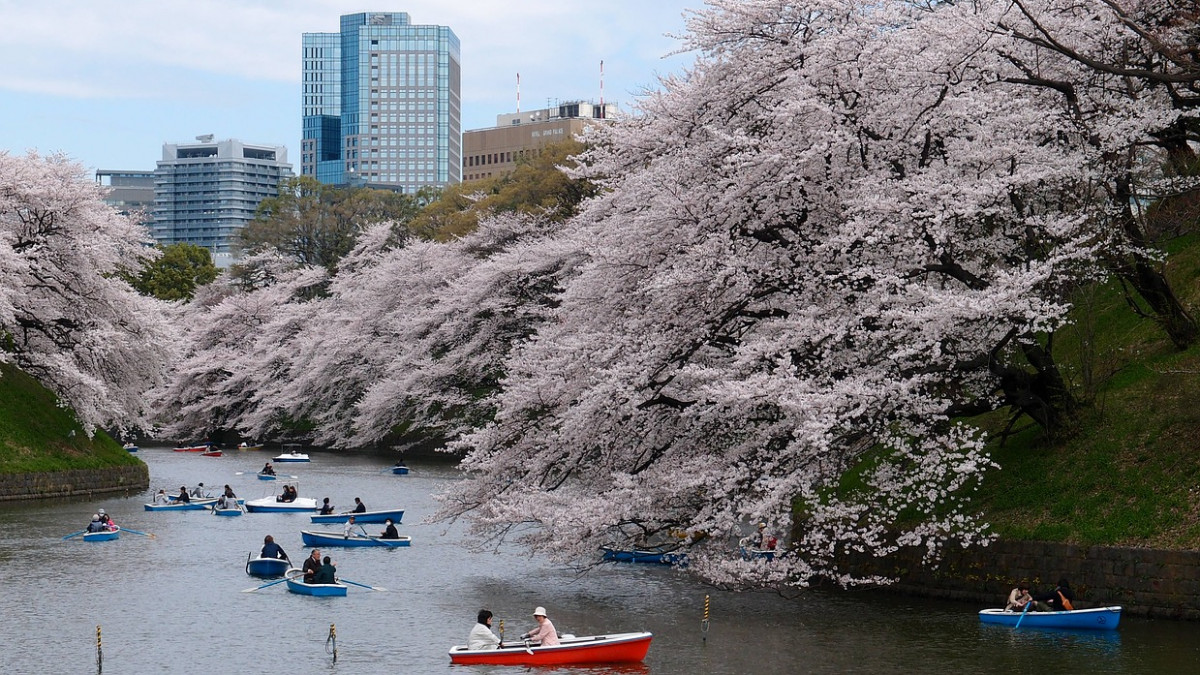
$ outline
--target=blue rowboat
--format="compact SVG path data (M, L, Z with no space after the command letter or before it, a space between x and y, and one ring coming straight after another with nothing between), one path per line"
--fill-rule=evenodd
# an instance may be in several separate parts
M599 547L603 552L603 559L609 561L644 563L670 565L686 565L687 559L686 553L675 553L677 547L665 546L658 546L646 548L620 548L609 545Z
M1118 628L1122 606L1110 606L1096 608L1046 612L1028 611L1022 616L1022 612L997 609L986 609L979 612L981 623L996 624L1015 627L1020 621L1020 627L1113 630Z
M213 513L218 516L223 516L230 517L243 515L242 508L214 508Z
M357 523L382 523L389 519L395 524L400 524L404 513L403 509L370 511L358 513L348 513L321 515L311 515L311 522L325 524L347 522L350 516L354 516Z
M392 473L396 475L408 475L409 471L408 467L401 465L397 465L392 468Z
M262 578L283 577L291 566L290 561L286 559L270 558L263 558L262 556L247 560L246 571L248 575Z
M257 475L258 479L268 481L277 479L277 476L274 474L267 474L260 472Z
M330 531L301 531L302 538L305 546L320 547L370 547L374 546L393 547L411 546L411 537L403 536L397 539L385 539L378 537L371 537L358 534L352 534L347 537L340 532Z
M132 443L124 443L123 448L129 452L133 453L137 453L140 448Z
M84 541L91 542L109 541L119 539L119 528L115 530L96 532L85 532L82 537Z
M196 499L189 502L181 502L175 501L165 504L144 504L144 510L149 511L172 511L195 510L204 510L212 508L216 501L214 497L213 499Z
M289 591L297 594L315 596L347 596L348 586L339 583L331 584L309 584L293 578L288 578L286 582Z

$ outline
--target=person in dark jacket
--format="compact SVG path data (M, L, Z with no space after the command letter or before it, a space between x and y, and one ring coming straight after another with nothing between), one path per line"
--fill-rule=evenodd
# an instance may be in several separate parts
M1054 589L1047 593L1039 594L1034 596L1035 606L1039 611L1062 611L1074 609L1075 596L1066 578L1061 578Z
M314 584L332 584L336 583L336 569L329 556L325 556L322 564L319 570L314 574Z
M288 554L276 543L271 535L266 535L264 539L264 544L260 552L260 557L265 558L271 558L289 560Z
M321 559L319 549L314 549L311 553L310 557L305 559L302 568L304 575L303 581L306 583L315 583L313 580L316 574L321 568Z

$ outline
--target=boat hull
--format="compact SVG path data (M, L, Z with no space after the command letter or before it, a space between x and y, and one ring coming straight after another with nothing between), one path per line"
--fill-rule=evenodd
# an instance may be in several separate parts
M392 473L396 475L406 475L409 473L409 469L405 466L396 466L392 468Z
M999 609L987 609L979 611L979 617L982 623L1002 625L1015 627L1019 624L1021 628L1051 628L1113 630L1117 629L1121 613L1121 605L1078 610L1047 612L1025 612L1022 619L1022 612L1007 611Z
M273 474L266 474L259 472L257 476L259 480L264 480L268 481L277 479L277 476Z
M175 452L204 452L209 449L209 445L199 445L201 446L177 447L172 450Z
M212 508L216 501L215 497L214 499L199 499L184 503L175 501L165 504L144 504L144 510L149 511L174 511L197 510L204 510Z
M201 456L210 457L221 457L224 452L217 450L215 451L205 451L201 453Z
M400 524L404 512L403 508L395 510L389 510L369 511L360 513L315 515L311 516L311 522L324 524L335 523L346 523L350 516L354 516L357 523L382 523L389 519L395 524Z
M310 459L308 455L303 453L286 453L274 457L273 461L277 463L297 463L310 462Z
M258 557L247 561L246 570L247 574L251 576L263 578L281 577L285 575L291 564L287 559L267 558Z
M452 663L472 665L512 665L543 666L612 663L634 663L643 661L651 644L652 634L648 632L562 638L562 644L549 647L533 646L527 649L524 644L492 650L470 650L463 646L452 647L449 654Z
M341 584L307 584L301 581L295 579L289 578L286 583L289 591L294 593L311 596L332 597L347 596L348 586Z
M317 509L316 499L312 498L298 498L292 502L276 502L274 496L260 499L245 501L245 507L248 512L311 512Z
M377 537L367 537L357 534L346 537L341 533L335 532L301 531L302 538L305 546L322 547L399 547L411 545L411 537L404 536L397 539L384 539Z
M84 541L91 542L109 541L118 539L120 531L118 530L95 532L85 532L82 537Z
M686 564L686 554L659 549L623 549L605 546L600 548L603 552L603 559L609 561L642 563L667 565Z
M214 508L213 513L218 516L233 517L244 515L242 509L238 508Z

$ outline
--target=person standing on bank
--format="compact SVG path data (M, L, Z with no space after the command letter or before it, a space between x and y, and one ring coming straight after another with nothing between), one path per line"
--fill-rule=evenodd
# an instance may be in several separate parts
M491 625L493 613L486 609L481 609L478 614L477 621L470 632L468 640L468 650L488 650L497 649L502 641L491 631Z
M538 622L538 626L526 633L522 634L522 638L537 642L542 646L552 646L560 644L557 633L552 623L546 616L546 611L543 607L539 606L534 610L534 619Z

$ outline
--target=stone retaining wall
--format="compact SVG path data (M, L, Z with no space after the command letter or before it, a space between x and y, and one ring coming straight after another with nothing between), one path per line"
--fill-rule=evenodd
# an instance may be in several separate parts
M0 501L69 497L116 492L139 492L149 487L149 470L145 464L92 469L77 469L54 472L24 473L0 475Z
M885 559L856 565L858 572L872 572L899 579L898 583L888 587L890 592L973 601L985 606L1002 607L1010 589L1021 579L1031 582L1034 594L1051 590L1059 578L1067 577L1076 593L1079 607L1122 605L1126 613L1157 618L1200 620L1200 551L1175 551L1135 548L1080 546L1050 542L1022 541L997 541L986 547L950 550L937 568L922 567L918 554L899 554Z

